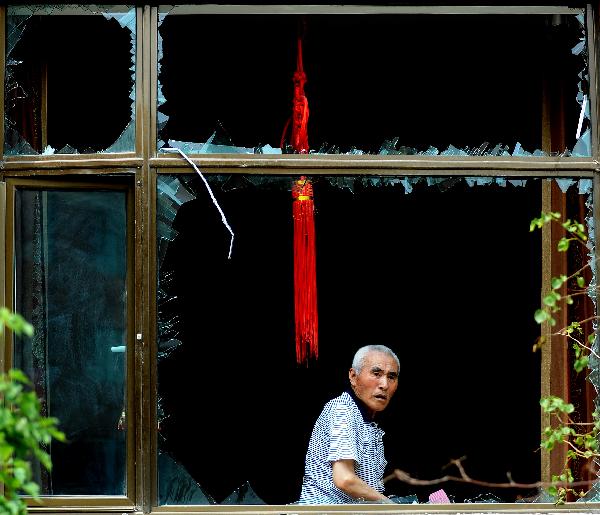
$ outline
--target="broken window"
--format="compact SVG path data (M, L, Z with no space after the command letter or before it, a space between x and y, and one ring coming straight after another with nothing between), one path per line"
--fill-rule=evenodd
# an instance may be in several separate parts
M135 151L135 80L136 16L135 9L125 6L80 6L17 5L6 8L5 124L4 155L33 154L70 154L126 152Z
M15 225L14 288L16 309L35 326L34 338L17 339L13 348L14 365L27 373L41 402L44 415L58 418L67 438L65 443L53 442L48 450L53 463L52 471L34 465L34 475L44 495L124 495L126 491L127 398L126 394L127 290L127 192L123 189L88 188L76 190L54 189L31 185L16 188L14 209Z
M297 39L301 36L309 111L308 132L310 154L374 154L474 156L590 156L590 119L585 10L570 8L550 9L547 14L312 14L300 15L266 14L221 14L191 14L193 7L164 8L159 12L159 49L158 128L159 146L178 147L190 153L290 153L287 125L291 115L294 92L292 78L297 65ZM191 67L190 55L200 56Z
M158 460L159 504L289 504L298 500L308 440L314 423L325 402L337 395L347 386L347 372L356 348L369 343L385 343L398 353L402 366L397 396L382 416L388 465L424 479L440 477L449 461L467 455L465 466L472 477L491 482L504 482L509 471L516 482L532 483L540 480L540 384L550 380L531 348L540 331L532 316L540 301L542 247L540 233L529 233L529 221L540 214L543 184L551 183L591 226L591 179L546 179L499 177L312 176L314 187L319 327L319 358L305 367L295 363L292 177L248 175L207 175L208 182L235 235L231 259L227 259L231 236L199 176L159 174L157 186L158 330ZM535 489L487 489L473 485L443 484L453 502L513 502L552 501ZM433 489L390 481L385 491L422 504ZM583 402L594 403L598 364L594 362L589 389L584 377L579 395Z

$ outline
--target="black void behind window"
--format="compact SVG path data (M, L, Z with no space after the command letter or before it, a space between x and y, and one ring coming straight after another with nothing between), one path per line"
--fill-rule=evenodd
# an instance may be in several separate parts
M5 87L5 154L71 153L121 152L135 150L135 10L124 6L115 6L104 11L93 11L91 6L9 6L7 16L7 57Z
M583 15L305 15L166 15L159 28L162 44L159 79L159 138L161 146L171 140L189 143L181 148L194 152L269 152L279 148L283 129L291 114L293 93L292 77L296 64L296 40L300 25L304 32L304 67L308 80L305 88L310 108L308 131L311 151L325 153L399 153L521 155L542 149L542 104L564 105L564 112L550 123L565 135L555 139L551 151L590 154L585 140L574 150L577 140L590 126L586 115L577 135L579 116L587 88L587 67Z
M308 439L323 404L344 390L353 354L360 345L383 342L396 350L402 363L398 392L382 419L388 464L422 478L439 477L449 460L467 455L466 468L473 477L503 483L509 470L517 481L532 482L540 479L539 433L540 363L530 348L539 331L532 315L540 300L540 236L528 233L530 219L540 213L541 181L530 180L525 186L470 185L463 179L425 181L403 187L389 179L314 178L320 358L306 367L296 365L294 336L291 178L210 176L210 181L235 233L232 259L227 259L229 236L198 177L160 175L158 184L159 324L159 504L256 503L287 504L298 500ZM458 502L491 491L448 483L444 488ZM386 493L416 494L423 503L435 488L420 489L391 481ZM493 491L507 503L533 492Z

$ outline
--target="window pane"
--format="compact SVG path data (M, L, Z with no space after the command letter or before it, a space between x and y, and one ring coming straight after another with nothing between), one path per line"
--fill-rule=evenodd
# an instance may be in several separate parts
M135 151L135 70L136 16L135 9L125 6L100 7L94 6L33 6L8 6L6 24L5 131L5 154L64 154Z
M17 341L14 351L14 364L25 371L32 379L46 415L58 418L68 443L53 443L50 452L54 466L51 473L36 469L44 494L121 494L125 494L126 436L124 414L126 405L125 348L127 339L126 294L126 194L122 191L71 191L19 189L16 196L15 235L16 310L22 313L35 327L35 337Z
M572 9L561 15L408 15L404 14L368 15L189 15L189 9L164 7L160 19L159 145L177 146L194 153L281 153L289 152L290 134L284 130L291 116L294 95L292 77L296 68L298 32L303 32L303 68L307 79L305 91L309 106L308 135L310 153L339 154L396 154L522 156L550 154L589 156L589 116L586 32L583 11ZM202 55L202 66L190 66L189 55ZM544 134L543 119L550 123L552 134Z
M402 362L398 392L381 418L389 474L394 467L425 479L443 476L448 462L467 454L466 470L480 481L505 482L507 471L521 483L540 481L540 389L541 381L540 354L530 351L540 331L532 316L540 301L542 249L539 232L529 233L529 220L540 215L542 180L483 177L313 177L320 356L303 367L296 364L294 325L294 270L291 177L244 175L209 175L207 179L235 235L231 260L227 258L230 236L199 177L184 175L159 175L157 195L158 252L159 504L289 504L299 499L308 440L323 405L346 388L353 354L362 344L381 343L395 349ZM508 502L539 499L536 489L494 489L450 483L443 486L455 502L492 500ZM591 180L557 180L576 209L565 215L581 220L591 217ZM435 488L415 487L392 480L386 487L387 494L416 497L421 504Z

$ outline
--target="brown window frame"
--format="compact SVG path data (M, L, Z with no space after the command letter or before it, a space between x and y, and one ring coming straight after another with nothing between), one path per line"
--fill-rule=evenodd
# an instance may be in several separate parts
M259 511L250 506L156 506L157 492L156 390L156 177L165 173L190 173L189 165L177 156L160 154L156 147L157 103L158 6L137 6L136 87L136 151L128 153L37 156L8 156L2 160L0 171L0 213L5 221L0 227L0 245L4 259L0 261L0 271L5 287L0 289L3 303L11 302L12 277L10 240L12 236L11 199L15 187L24 184L38 184L42 187L68 187L84 179L94 178L96 184L108 184L114 176L126 178L131 184L131 207L135 223L130 276L134 293L131 334L136 336L128 356L128 406L135 417L129 417L128 464L128 495L124 498L107 498L95 496L51 497L43 508L32 504L31 512L76 512L239 513L316 513L324 510L317 506L261 506ZM593 178L594 198L600 195L600 154L598 134L598 27L600 14L596 5L587 4L588 46L590 50L590 101L592 124L592 156L588 158L526 158L394 156L283 155L279 156L251 155L192 155L192 161L206 173L237 173L309 175L465 176L483 176L516 178L553 177ZM191 13L221 12L225 13L280 12L295 13L413 13L417 12L438 13L541 14L565 8L514 6L467 7L463 6L190 6L185 7ZM545 278L558 264L551 249L552 234L545 228L542 271ZM360 506L363 512L433 512L430 506ZM444 512L489 510L491 506L456 504L436 507L435 511ZM541 378L541 391L559 393L565 389L565 380L552 384L550 375ZM10 365L10 337L0 336L0 356L4 369ZM558 193L548 190L543 194L542 205L552 207L561 201ZM600 241L600 201L594 200L596 242ZM566 510L599 509L600 503L568 504ZM0 78L4 78L5 33L0 39ZM524 509L520 504L493 505L493 511L514 511ZM547 352L542 356L547 370L561 358ZM545 123L547 147L552 148L551 114ZM535 504L535 511L548 512L557 510L553 504ZM328 510L343 513L356 513L356 507L350 505ZM543 477L548 479L552 465L548 459L542 464ZM0 27L5 30L6 7L0 7ZM0 128L0 153L3 148L4 129ZM4 105L2 87L0 102Z

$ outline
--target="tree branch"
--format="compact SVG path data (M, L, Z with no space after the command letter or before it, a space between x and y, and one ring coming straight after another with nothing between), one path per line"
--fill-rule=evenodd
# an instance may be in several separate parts
M466 483L489 488L510 488L533 489L549 487L551 486L569 488L575 488L593 485L598 480L593 480L569 482L565 481L561 482L546 482L540 481L532 483L520 483L513 480L511 474L507 473L508 482L502 483L490 482L471 478L466 472L462 464L463 457L452 461L448 464L456 466L459 472L460 476L450 475L446 475L438 478L426 480L414 478L404 471L397 469L383 479L384 483L394 479L397 479L405 483L415 486L433 486L448 482L453 482Z

